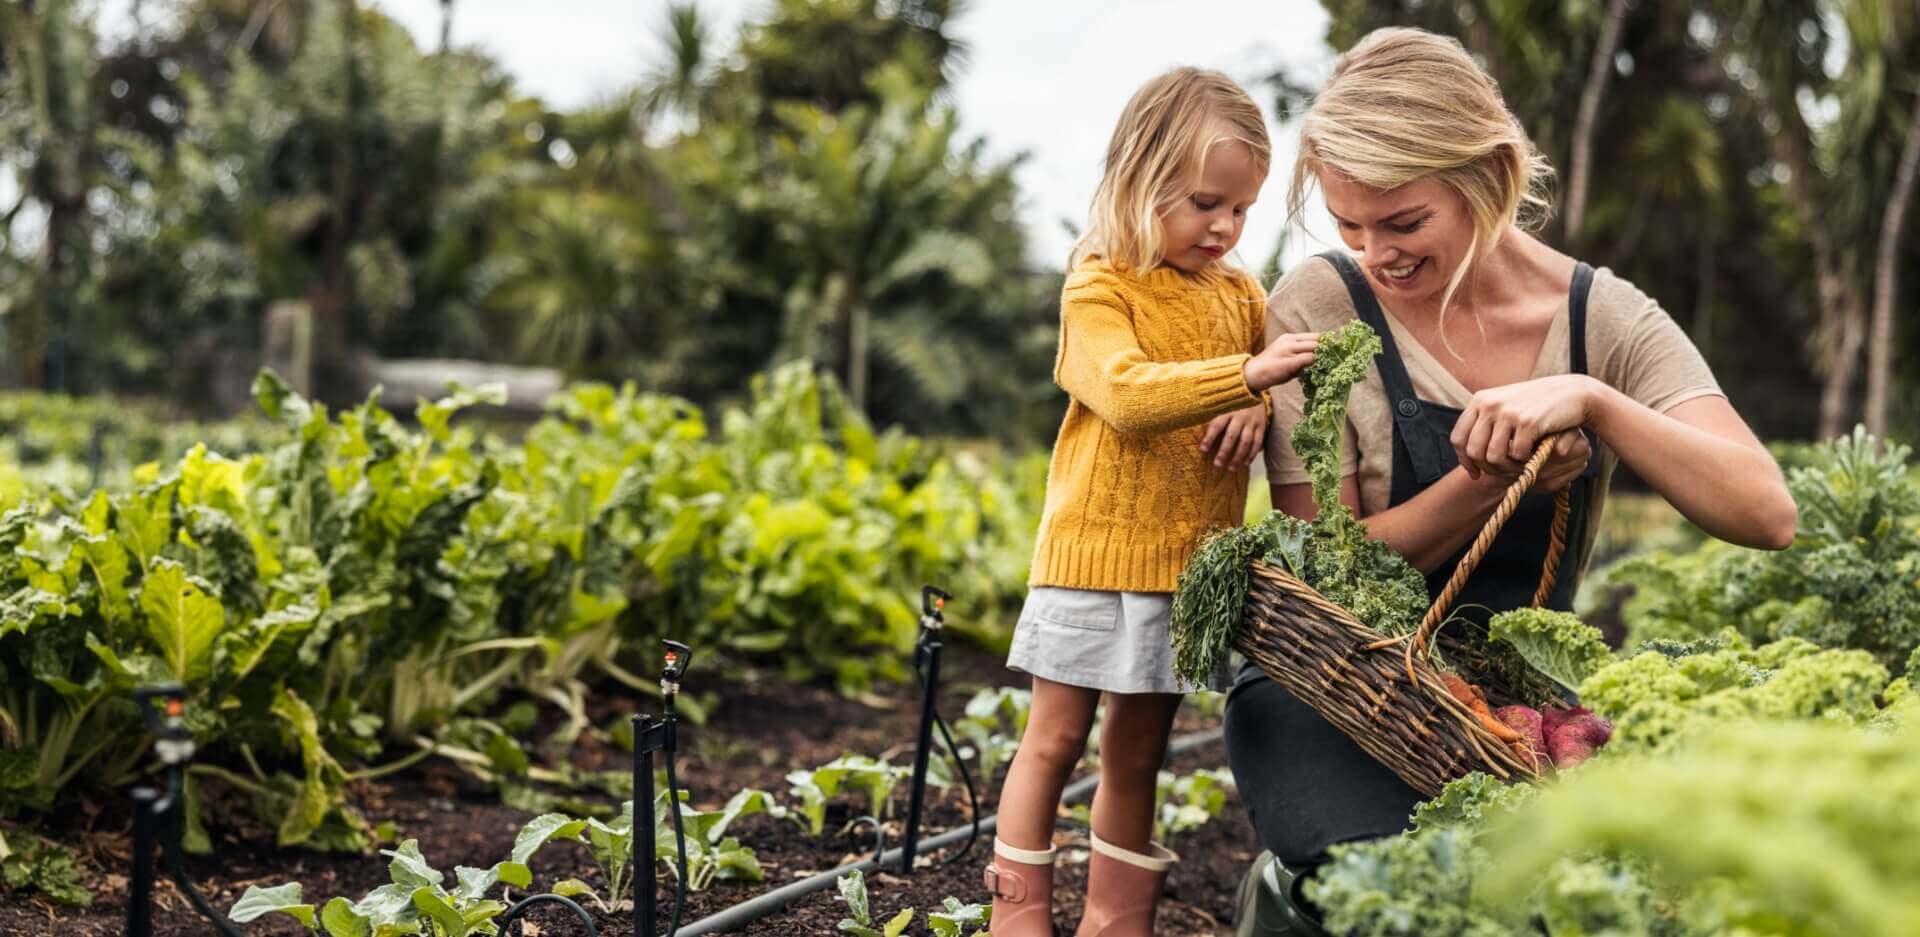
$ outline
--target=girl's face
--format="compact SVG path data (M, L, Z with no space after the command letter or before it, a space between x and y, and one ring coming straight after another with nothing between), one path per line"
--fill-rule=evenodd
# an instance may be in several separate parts
M1359 255L1359 261L1376 290L1404 305L1439 304L1454 270L1466 257L1473 238L1473 227L1466 200L1449 186L1429 176L1388 191L1368 187L1336 171L1325 170L1318 177L1325 202L1345 244Z
M1188 274L1199 273L1234 249L1242 233L1246 212L1256 200L1266 174L1246 145L1233 141L1223 141L1208 148L1197 189L1191 195L1169 206L1160 215L1163 237L1163 262Z

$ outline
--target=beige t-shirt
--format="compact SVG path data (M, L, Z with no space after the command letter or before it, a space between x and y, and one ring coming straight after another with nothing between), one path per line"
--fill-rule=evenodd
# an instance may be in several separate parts
M1597 270L1589 293L1586 328L1588 373L1658 413L1688 400L1723 393L1699 351L1659 305L1627 281L1602 268ZM1387 393L1376 363L1350 394L1347 430L1341 453L1341 475L1356 475L1361 516L1387 509L1391 491L1393 418ZM1285 274L1268 298L1265 331L1269 343L1285 333L1330 331L1358 316L1341 276L1329 261L1315 257ZM1388 312L1385 317L1417 397L1435 403L1464 409L1473 395ZM1266 436L1266 463L1271 484L1307 483L1309 478L1290 441L1291 430L1303 416L1304 400L1298 380L1271 389L1273 422ZM1548 331L1531 376L1539 378L1569 373L1569 318L1564 302ZM1589 555L1617 455L1601 444L1598 483L1592 488L1591 514L1580 556Z

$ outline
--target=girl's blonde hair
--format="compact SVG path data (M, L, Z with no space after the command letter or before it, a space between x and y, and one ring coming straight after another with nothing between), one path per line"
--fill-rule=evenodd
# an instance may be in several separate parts
M1336 60L1333 73L1303 118L1300 145L1288 197L1289 217L1299 219L1311 184L1328 169L1374 189L1386 191L1431 176L1461 195L1468 207L1474 233L1464 261L1453 271L1442 300L1441 315L1471 267L1491 249L1509 225L1532 229L1546 220L1550 210L1547 193L1554 173L1505 104L1498 86L1455 39L1412 28L1377 28Z
M1092 202L1088 228L1073 246L1069 259L1070 270L1088 257L1099 256L1120 267L1143 272L1156 267L1163 258L1161 214L1197 190L1206 154L1215 144L1231 142L1246 146L1263 176L1270 165L1271 149L1263 115L1256 103L1234 81L1215 71L1182 67L1153 79L1140 88L1127 103L1107 149L1103 175Z

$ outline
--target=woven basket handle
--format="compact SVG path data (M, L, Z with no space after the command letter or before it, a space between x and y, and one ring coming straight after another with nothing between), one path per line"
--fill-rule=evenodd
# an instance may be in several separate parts
M1409 650L1426 645L1504 525L1534 482L1562 431L1550 434L1540 440L1518 478L1513 482L1465 555L1456 566L1449 580L1424 617ZM1554 588L1558 565L1565 547L1566 528L1570 509L1569 488L1563 488L1556 497L1555 513L1540 582L1533 598L1533 607L1542 606Z

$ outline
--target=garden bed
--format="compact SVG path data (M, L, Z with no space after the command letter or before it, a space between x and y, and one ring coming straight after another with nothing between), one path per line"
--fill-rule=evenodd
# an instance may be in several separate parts
M759 681L750 673L739 680L688 685L693 692L713 690L716 701L707 724L685 728L678 776L699 807L712 809L741 788L760 788L786 800L785 774L855 752L909 764L918 711L912 687L886 687L861 701L844 698L830 690ZM436 760L363 787L356 799L372 823L390 822L438 868L485 867L506 856L520 827L534 814L511 808L449 763ZM386 858L274 849L269 829L243 820L244 811L221 811L209 825L217 855L190 859L193 876L217 908L228 909L249 886L301 882L306 900L320 903L337 894L355 899L387 881ZM129 823L121 803L86 804L69 831L54 831L55 839L78 852L95 903L86 909L67 909L15 894L0 896L0 934L120 935L124 929ZM844 833L849 808L838 801L829 806L825 835L813 838L792 823L765 815L746 816L728 831L756 852L766 879L761 883L721 881L689 898L684 924L793 881L872 855L873 832ZM1233 890L1258 846L1232 794L1219 818L1174 843L1187 859L1173 869L1159 931L1170 936L1226 933ZM988 901L979 877L992 843L984 834L967 859L906 878L883 872L867 876L876 916L911 907L921 911L910 933L925 933L926 913L950 895L964 902ZM982 652L957 646L948 652L942 714L957 719L967 698L982 686L1024 686L1025 680ZM847 908L833 888L800 899L784 912L755 922L743 932L754 936L834 933ZM1084 832L1062 824L1058 922L1064 932L1076 922L1085 882ZM601 887L600 870L581 846L556 843L532 858L536 889L570 877ZM207 934L210 929L165 882L156 894L155 932L163 937ZM966 790L958 784L931 791L923 838L967 822ZM603 770L627 765L628 754L592 737L575 747L576 766ZM1224 750L1217 741L1177 758L1178 773L1225 765ZM530 915L544 935L571 935L582 930L563 910L547 908ZM294 922L277 914L244 927L249 934L303 934ZM606 915L588 901L603 935L631 934L630 914ZM607 726L630 704L603 694L594 722ZM1218 718L1184 710L1177 733L1212 729ZM888 846L896 845L907 793L905 783L896 790ZM977 780L983 813L991 814L998 783ZM662 875L660 895L670 901L672 878ZM581 800L608 799L584 792Z

